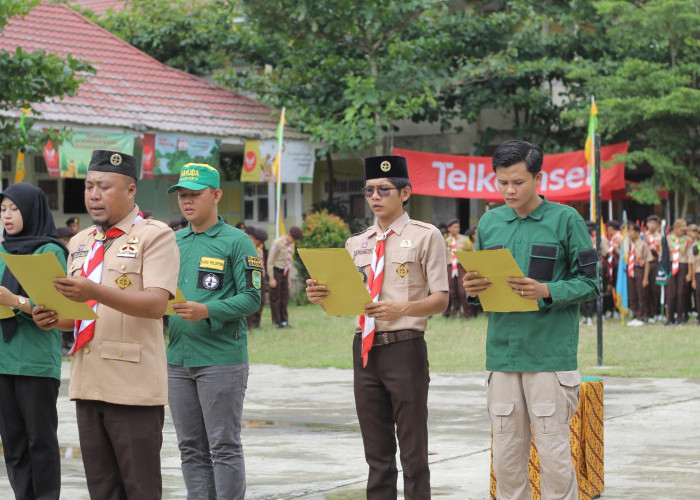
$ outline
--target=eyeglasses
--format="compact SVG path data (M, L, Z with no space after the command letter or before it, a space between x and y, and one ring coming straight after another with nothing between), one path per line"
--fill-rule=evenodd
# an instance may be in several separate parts
M385 197L389 196L391 190L394 189L398 190L401 188L381 186L376 188L370 187L364 187L361 191L366 198L372 197L376 189L381 197Z

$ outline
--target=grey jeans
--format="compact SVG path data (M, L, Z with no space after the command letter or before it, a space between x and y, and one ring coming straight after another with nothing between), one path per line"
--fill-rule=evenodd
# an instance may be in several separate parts
M246 489L244 457L240 435L243 403L249 371L249 363L190 368L168 364L169 405L176 431L181 456L183 477L187 488L189 500L236 500L244 498Z

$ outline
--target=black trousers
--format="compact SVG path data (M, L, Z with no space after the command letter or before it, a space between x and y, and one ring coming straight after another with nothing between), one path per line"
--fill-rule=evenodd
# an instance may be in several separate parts
M107 500L144 499L160 499L162 495L162 484L160 458L164 417L164 406L141 406L121 405L89 400L75 400L80 442L89 494L92 499Z
M56 405L60 383L58 379L43 377L0 375L0 429L8 478L17 499L59 499L61 483L60 454L57 436L58 419Z
M288 322L288 316L287 305L289 301L289 283L288 276L284 276L284 272L283 269L273 268L274 278L276 281L277 287L269 287L269 295L272 318L273 323L277 325L283 322Z
M680 263L678 272L671 276L666 286L667 321L672 322L681 322L686 311L686 292L687 288L686 283L686 276L688 272L688 263Z
M407 500L422 500L430 498L430 473L428 463L427 397L430 378L426 345L423 337L387 345L373 347L369 353L368 364L362 369L361 348L361 337L355 334L353 343L354 389L356 408L369 472L366 492L368 500L395 500L397 496L396 438L398 438L404 482L404 495Z
M649 277L649 283L646 289L647 315L647 318L653 318L659 314L659 309L660 293L661 289L659 285L657 285L655 280L658 269L658 261L650 262Z

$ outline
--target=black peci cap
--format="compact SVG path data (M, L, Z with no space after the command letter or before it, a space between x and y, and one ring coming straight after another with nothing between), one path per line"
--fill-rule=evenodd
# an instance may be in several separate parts
M114 172L131 177L136 181L138 174L136 160L134 156L118 152L103 150L94 150L89 164L88 171Z
M402 178L409 179L406 159L401 156L377 156L365 158L365 180L380 178Z

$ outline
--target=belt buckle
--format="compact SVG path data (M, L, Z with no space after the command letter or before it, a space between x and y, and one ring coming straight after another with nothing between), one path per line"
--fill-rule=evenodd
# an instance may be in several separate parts
M389 345L390 343L388 332L382 332L381 335L382 345Z

